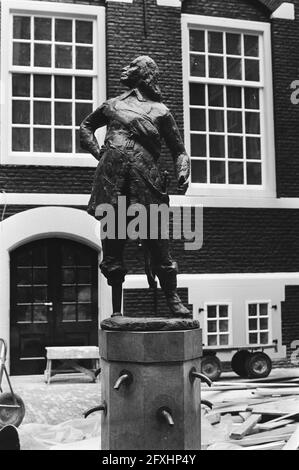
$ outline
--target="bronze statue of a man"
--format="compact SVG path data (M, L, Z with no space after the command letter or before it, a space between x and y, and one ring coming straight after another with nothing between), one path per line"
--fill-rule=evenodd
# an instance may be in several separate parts
M161 151L161 139L164 139L173 156L179 191L183 194L187 191L190 168L190 160L187 154L174 118L168 109L161 101L162 97L158 83L159 70L155 62L149 56L140 56L123 69L120 81L130 90L105 102L82 122L80 132L81 146L90 152L99 162L95 176L88 212L95 216L97 206L103 203L110 203L117 211L118 196L126 196L127 205L138 203L148 208L151 204L168 203L168 197L157 164ZM164 239L151 239L142 240L143 246L149 256L152 274L158 277L172 317L190 317L190 312L182 303L176 291L177 266L169 254L169 241ZM119 315L121 308L121 293L126 271L123 260L125 240L105 238L102 242L103 256L100 268L112 289L113 315ZM107 125L107 131L104 144L100 149L94 134L97 128Z

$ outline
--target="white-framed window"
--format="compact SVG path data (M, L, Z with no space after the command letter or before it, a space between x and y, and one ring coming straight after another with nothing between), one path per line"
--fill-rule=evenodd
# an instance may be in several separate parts
M270 312L271 306L271 301L263 301L250 301L246 302L247 320L247 341L249 345L266 345L272 343L271 322Z
M2 83L2 96L3 100L1 130L1 163L36 164L82 166L93 166L97 163L92 157L81 149L79 141L79 126L82 121L105 97L106 92L105 77L105 50L104 7L33 1L26 0L20 1L2 1L2 41L1 45Z
M231 313L232 307L230 302L209 302L205 304L204 308L205 318L205 329L204 327L205 346L216 347L224 347L232 345L232 318Z
M183 37L184 103L185 131L185 143L191 157L191 182L189 194L216 195L252 195L258 197L265 195L275 196L274 129L273 114L272 78L270 27L268 23L244 21L238 20L190 15L183 15L182 21Z

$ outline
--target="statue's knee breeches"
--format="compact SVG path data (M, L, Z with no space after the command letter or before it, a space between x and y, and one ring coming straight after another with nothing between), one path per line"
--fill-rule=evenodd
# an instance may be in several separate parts
M172 262L171 264L167 265L157 265L154 267L154 271L159 279L161 287L164 291L171 291L176 289L177 285L177 279L178 267L176 262Z
M102 273L106 278L109 285L113 285L117 283L123 283L125 278L126 273L127 275L127 271L126 269L120 261L112 257L107 257L103 259L103 260L100 264L100 268Z

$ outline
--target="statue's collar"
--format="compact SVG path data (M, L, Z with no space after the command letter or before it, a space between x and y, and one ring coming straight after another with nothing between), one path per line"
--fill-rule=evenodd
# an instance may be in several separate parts
M139 101L143 102L147 102L149 100L145 97L144 97L138 88L134 88L126 92L121 95L120 99L124 100L125 99L129 96L134 93Z

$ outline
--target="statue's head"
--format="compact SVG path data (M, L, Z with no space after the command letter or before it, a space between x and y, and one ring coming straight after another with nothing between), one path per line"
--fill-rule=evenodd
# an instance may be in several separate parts
M154 60L147 56L140 56L135 59L127 66L123 68L120 80L122 84L129 88L138 88L142 91L151 99L157 101L161 101L162 97L160 88L158 84L159 74L159 70L157 65Z

